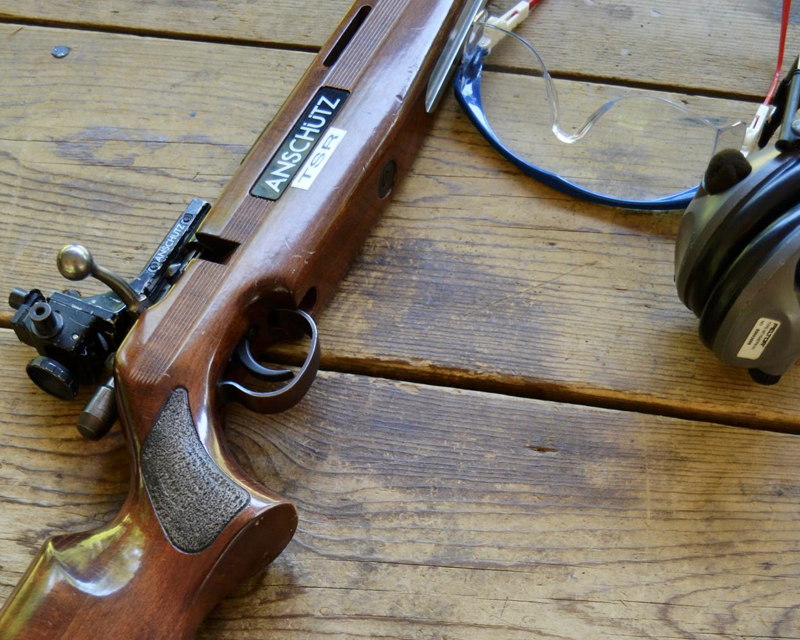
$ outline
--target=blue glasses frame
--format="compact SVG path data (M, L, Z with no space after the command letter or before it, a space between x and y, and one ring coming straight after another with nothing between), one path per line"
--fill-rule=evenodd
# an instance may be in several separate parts
M482 104L481 81L484 60L488 51L476 47L475 51L468 56L460 65L455 76L454 87L456 98L476 128L499 153L527 175L537 179L547 185L569 195L591 202L620 208L642 210L662 210L683 209L687 207L697 191L697 187L691 188L679 193L657 199L643 200L618 199L586 189L554 173L533 165L515 153L504 144L494 132L487 118Z

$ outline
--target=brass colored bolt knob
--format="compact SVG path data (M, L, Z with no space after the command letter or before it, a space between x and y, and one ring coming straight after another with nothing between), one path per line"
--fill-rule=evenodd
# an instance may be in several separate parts
M108 286L125 304L132 313L138 316L143 309L144 297L137 293L126 280L114 273L96 264L89 250L80 245L74 244L63 247L57 256L57 264L59 271L67 280L82 280L91 276Z
M93 274L95 267L93 258L89 250L80 245L73 244L65 246L59 253L57 259L57 264L59 271L64 278L71 280L82 280Z

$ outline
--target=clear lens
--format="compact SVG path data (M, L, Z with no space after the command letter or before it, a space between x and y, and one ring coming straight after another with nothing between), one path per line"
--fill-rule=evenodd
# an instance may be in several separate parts
M541 58L527 43L515 35L487 24L471 38L473 48L483 35L484 44L499 34L504 36L485 58L481 81L481 96L488 123L505 146L528 162L593 192L620 199L649 200L666 197L697 186L715 149L741 147L746 124L742 123L722 127L692 112L682 104L644 92L573 81L559 83L559 96Z

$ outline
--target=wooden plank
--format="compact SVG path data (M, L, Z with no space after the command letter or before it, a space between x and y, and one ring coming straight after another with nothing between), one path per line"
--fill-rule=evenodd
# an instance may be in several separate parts
M248 473L298 504L302 524L294 541L266 574L245 585L215 611L199 638L225 640L269 638L475 638L503 640L550 636L580 640L630 636L646 638L796 638L800 624L796 596L799 586L800 440L793 436L330 373L325 373L297 409L268 419L234 409L229 416L228 440ZM118 430L100 444L82 441L72 426L78 411L43 396L15 374L29 355L4 332L0 337L2 395L0 399L0 598L5 598L46 536L57 532L85 530L109 518L124 498L127 480L126 457Z
M555 73L729 93L763 98L774 72L781 13L781 0L742 2L735 0L697 0L669 3L653 0L547 0L519 31L531 40ZM248 0L198 0L189 5L168 0L123 0L75 3L70 0L0 0L0 19L19 20L117 30L306 47L321 47L348 9L351 0L331 0L310 4L301 0L271 0L265 3ZM787 42L795 42L800 32L797 20L793 19ZM492 11L499 12L514 5L511 1L493 2ZM62 33L58 42L69 45L70 33ZM787 52L787 67L795 57L791 49Z
M795 371L774 388L756 387L743 371L723 367L698 343L695 318L679 303L672 281L672 251L679 215L622 212L581 203L519 175L478 136L451 99L447 99L411 178L399 191L330 309L321 317L325 367L552 398L795 430L800 426L800 376ZM99 262L132 278L191 197L215 198L257 135L309 62L310 54L264 51L252 48L176 42L87 33L75 34L75 51L62 61L51 58L48 47L60 33L48 29L2 26L9 63L0 69L4 92L0 100L0 291L16 286L58 290L66 286L54 267L55 251L70 240L91 246ZM688 102L703 109L720 101L692 97Z

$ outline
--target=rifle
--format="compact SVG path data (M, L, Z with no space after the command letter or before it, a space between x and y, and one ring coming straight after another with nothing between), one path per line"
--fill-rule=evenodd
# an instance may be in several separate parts
M261 413L283 411L298 403L310 386L320 362L320 345L313 317L331 297L402 175L407 174L430 120L425 107L425 90L432 73L443 86L442 66L436 67L456 21L462 31L481 3L472 1L464 15L464 0L357 0L267 129L261 135L214 206L197 199L190 203L136 279L129 282L96 264L87 249L72 244L58 253L58 269L71 281L92 276L109 286L109 293L84 298L72 290L44 296L40 290L12 290L9 303L16 310L10 322L18 337L39 351L26 370L43 390L65 399L74 399L79 384L101 383L79 418L79 431L91 440L104 436L118 417L132 458L131 488L119 514L100 530L48 539L0 613L1 640L140 640L193 638L206 613L239 583L264 569L284 549L297 529L296 507L250 479L238 466L224 443L222 414L225 403L236 402ZM256 358L271 345L307 334L310 340L307 358L298 371L266 366ZM251 386L254 378L268 386Z

